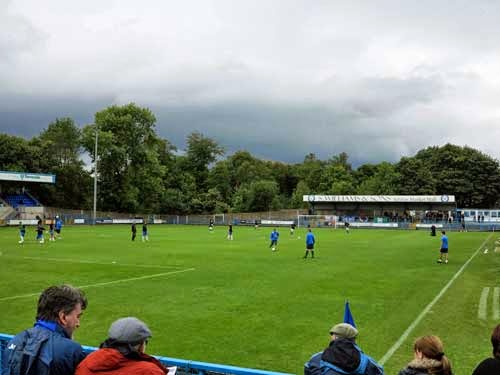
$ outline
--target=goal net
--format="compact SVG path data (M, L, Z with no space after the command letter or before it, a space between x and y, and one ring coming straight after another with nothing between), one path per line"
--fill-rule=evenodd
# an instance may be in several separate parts
M223 214L214 214L213 216L214 224L217 225L224 225L225 223L225 215Z
M338 217L334 215L297 215L298 223L298 228L305 227L330 227L335 228L337 227Z

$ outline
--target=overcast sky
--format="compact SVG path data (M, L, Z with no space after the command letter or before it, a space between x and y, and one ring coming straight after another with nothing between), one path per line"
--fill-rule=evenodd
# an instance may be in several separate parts
M157 133L183 149L186 135L196 130L218 141L230 153L242 148L261 158L293 162L302 161L306 153L315 152L322 160L345 150L354 164L396 160L429 145L441 145L448 142L475 147L500 159L500 0L419 1L251 0L116 1L100 0L0 0L0 132L33 137L57 117L72 117L81 126L92 122L95 112L113 104L135 103L149 108L157 115Z

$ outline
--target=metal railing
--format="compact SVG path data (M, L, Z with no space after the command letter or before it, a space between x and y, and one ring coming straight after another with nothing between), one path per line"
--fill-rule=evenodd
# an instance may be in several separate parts
M208 363L174 358L159 356L155 356L161 363L168 367L177 366L177 374L182 375L192 374L197 375L213 375L217 374L226 375L291 375L291 374L254 369ZM0 373L2 368L2 354L6 347L8 342L12 339L13 335L1 334L0 332ZM87 346L82 346L84 350L87 354L97 350L98 348Z

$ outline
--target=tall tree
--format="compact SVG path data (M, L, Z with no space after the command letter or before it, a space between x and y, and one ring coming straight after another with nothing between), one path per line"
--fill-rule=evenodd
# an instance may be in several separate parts
M71 118L61 118L51 123L46 130L42 131L39 137L47 154L46 157L51 160L51 164L60 167L78 164L82 161L80 160L81 150L81 131L75 124Z
M295 169L296 169L299 180L304 182L304 184L312 189L308 194L323 193L318 186L322 178L322 171L326 163L318 159L315 154L311 153L306 155L302 164L297 165Z
M348 158L346 153L340 153L340 154L333 156L326 164L322 170L321 177L319 181L319 189L322 193L338 195L353 194L355 193L355 181L353 175L351 165L347 162Z
M152 212L159 209L164 190L163 179L166 172L166 167L160 163L160 156L164 156L165 150L165 143L160 141L154 130L155 117L149 109L139 107L133 103L122 106L112 106L95 114L95 124L87 126L84 130L84 146L88 153L94 158L94 147L95 131L99 132L98 162L99 194L99 207L103 209L117 209L121 211L136 212Z
M398 188L400 194L407 195L430 195L435 194L435 180L430 170L428 165L421 160L414 158L403 157L396 166L396 170L399 175Z
M429 147L418 152L415 156L416 159L420 160L427 165L435 180L436 186L436 192L439 194L455 194L458 207L473 207L484 208L493 207L500 193L500 170L498 161L483 153L478 150L466 146L462 147L450 144L447 144L441 147Z
M357 193L363 195L385 195L396 194L398 191L399 176L394 165L387 162L383 162L376 166L375 171L373 175L363 180L358 187Z
M308 203L303 201L303 196L311 194L311 190L304 181L299 181L292 195L290 204L292 209L293 208L307 208L309 204Z
M20 137L12 136L5 134L0 134L0 169L8 171L30 171L30 161L32 158L29 142L25 139Z
M216 141L210 138L204 136L200 133L194 132L187 137L186 164L187 169L195 178L197 186L200 191L205 191L207 188L207 181L209 173L209 166L216 161L217 157L224 154L224 149L218 145Z
M278 196L278 186L276 182L271 180L259 180L248 184L240 186L233 197L233 206L236 212L251 211L266 211L272 208L274 209L276 204L276 199Z

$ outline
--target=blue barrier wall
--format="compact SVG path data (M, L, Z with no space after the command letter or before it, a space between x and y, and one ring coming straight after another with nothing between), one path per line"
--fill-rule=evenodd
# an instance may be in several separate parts
M186 374L212 375L216 374L231 375L229 374L240 375L293 375L290 374L260 370L230 366L194 361L158 356L154 356L166 366L170 367L173 366L177 366L177 374L181 375ZM0 354L2 354L5 349L8 342L13 336L12 335L0 334ZM98 349L93 347L83 346L86 353L90 353ZM0 373L2 368L2 355L0 355Z

